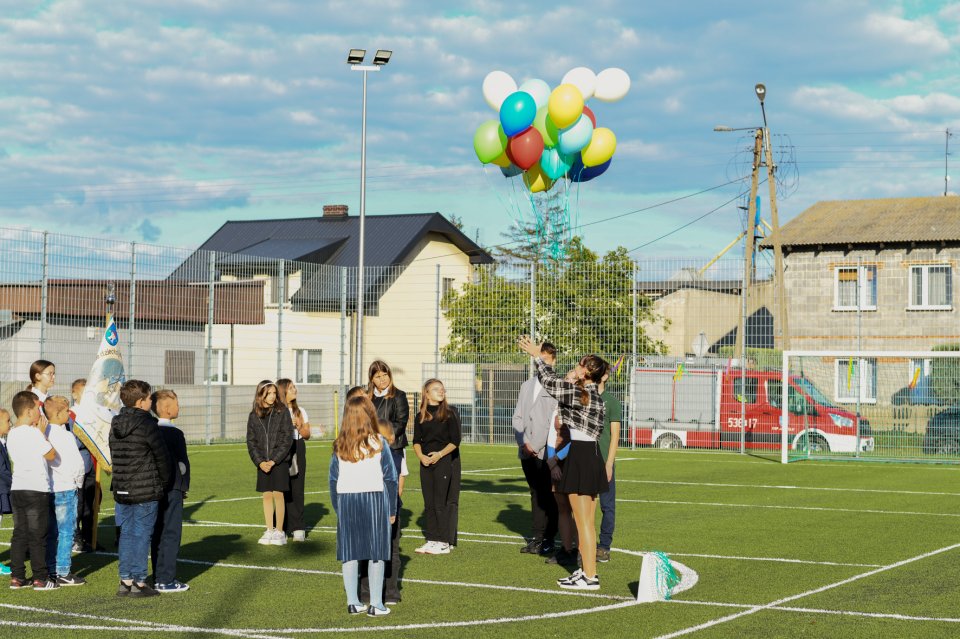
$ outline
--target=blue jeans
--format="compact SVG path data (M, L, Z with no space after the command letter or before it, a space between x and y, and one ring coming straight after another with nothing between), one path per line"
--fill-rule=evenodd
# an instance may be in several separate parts
M599 495L599 499L602 516L599 536L598 547L608 550L611 548L615 523L615 500L616 496L615 479L615 466L610 480L608 491Z
M71 573L71 555L77 518L77 490L69 490L68 491L54 492L49 520L46 548L46 558L48 569L53 574L60 576L65 576Z
M158 511L158 501L149 501L137 504L116 504L115 515L116 524L120 527L119 554L119 575L121 580L132 580L138 583L143 583L147 576L147 561L150 549L152 535Z

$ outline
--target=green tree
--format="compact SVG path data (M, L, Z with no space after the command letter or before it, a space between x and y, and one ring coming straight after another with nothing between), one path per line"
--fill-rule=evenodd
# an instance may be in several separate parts
M622 247L605 254L602 258L584 246L578 237L568 247L566 258L560 262L549 261L536 266L536 338L550 340L569 358L591 352L612 358L631 353L633 328L633 300L632 295L634 264ZM495 355L496 361L525 361L516 346L516 338L530 331L530 265L499 265L480 269L476 280L459 291L451 291L443 302L451 330L450 342L443 352L448 361L483 360ZM649 299L643 296L637 299L638 337L638 353L664 353L664 345L647 337L643 327L662 320L653 312Z
M944 405L960 405L960 358L938 358L931 359L930 386L934 394ZM960 351L960 343L950 343L933 346L932 351Z

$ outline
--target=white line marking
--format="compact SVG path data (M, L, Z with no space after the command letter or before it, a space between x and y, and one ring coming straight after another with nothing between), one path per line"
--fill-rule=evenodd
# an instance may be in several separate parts
M958 492L936 492L878 489L852 488L820 487L789 485L767 485L693 482L622 479L617 477L616 483L656 484L682 486L725 487L738 488L792 490L867 493L914 495L922 496L926 495L933 496L960 496Z
M926 621L950 623L960 623L960 618L905 615L897 613L877 613L843 610L820 609L801 607L776 606L769 609L780 611L804 613L827 614L842 616L854 616L872 618L888 619L912 621ZM754 604L741 604L721 602L711 602L688 600L670 600L670 603L707 606L728 607L746 609L754 607Z
M890 570L934 556L960 548L960 544L955 544L897 562L839 581L794 595L776 600L768 604L755 606L746 610L657 637L657 639L671 639L711 627L765 610L771 609L786 603L824 592Z
M488 472L508 470L523 470L515 466L510 467L494 468L485 469L469 470L462 471L462 474L478 474Z
M943 517L960 518L960 513L941 513L906 511L894 511L874 509L851 509L805 506L795 506L760 504L741 504L733 503L699 502L664 500L616 499L616 503L641 503L675 505L688 505L735 508L755 508L785 510L817 511L868 514L897 515Z

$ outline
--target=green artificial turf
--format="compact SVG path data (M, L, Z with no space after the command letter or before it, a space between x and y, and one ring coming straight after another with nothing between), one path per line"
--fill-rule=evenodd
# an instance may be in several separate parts
M518 552L529 526L529 498L513 447L464 445L459 547L447 556L421 556L412 552L422 541L422 502L415 465L404 494L402 553L402 602L385 618L349 617L335 553L335 518L326 492L330 442L310 442L308 449L306 520L310 529L306 543L278 547L257 545L264 523L253 468L242 445L192 446L192 479L178 573L191 591L143 600L117 599L112 501L106 493L99 530L104 552L74 556L74 570L88 578L88 586L49 592L0 590L0 631L5 636L37 638L69 637L311 637L333 629L371 630L397 627L390 637L656 637L704 626L687 637L943 637L959 635L960 547L888 569L882 568L960 543L960 467L802 462L783 465L759 457L686 451L622 450L617 468L617 526L611 563L600 564L601 592L562 595L554 582L567 571ZM698 573L699 583L669 603L633 604L643 550L662 550ZM5 517L0 535L0 561L8 561L11 518Z

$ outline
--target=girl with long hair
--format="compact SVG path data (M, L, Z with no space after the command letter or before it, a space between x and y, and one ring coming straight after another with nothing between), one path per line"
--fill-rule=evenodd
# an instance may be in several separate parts
M341 429L334 443L329 475L329 486L332 503L337 516L337 559L342 562L343 581L347 597L347 612L352 615L365 612L358 594L360 560L367 560L370 586L370 604L366 611L369 616L384 616L391 612L384 604L382 596L385 562L390 559L391 549L390 529L396 518L397 475L389 450L389 443L376 431L376 424L372 421L366 398L354 397L346 401Z
M37 398L40 411L40 425L45 428L48 423L43 408L43 404L46 400L49 392L55 384L56 367L51 361L40 359L33 362L29 369L28 376L30 381L25 390L32 392Z
M406 394L394 385L392 371L388 364L381 360L376 360L368 367L368 377L367 394L376 409L378 417L390 423L394 430L394 438L390 447L396 468L399 468L404 449L408 443L406 432L410 409Z
M248 417L247 430L247 446L250 457L257 468L257 478L256 491L262 493L263 508L266 530L257 543L263 545L286 545L286 536L282 528L285 512L284 492L290 487L290 458L293 426L289 411L278 399L278 387L267 379L258 384L252 409ZM277 524L274 528L274 517Z
M582 568L556 582L561 588L579 590L599 590L600 584L596 569L596 534L595 515L597 495L608 490L606 469L598 446L598 438L603 429L605 408L598 387L607 368L606 362L597 355L587 355L580 359L569 379L558 376L552 367L544 362L540 355L540 345L523 335L518 341L520 348L534 358L538 377L545 390L558 401L558 411L561 425L569 429L571 442L560 480L556 483L556 491L568 495L577 531Z
M290 488L285 493L285 501L286 517L283 524L284 533L291 535L293 540L299 542L305 541L305 529L303 518L305 503L306 441L311 437L311 428L306 410L298 405L297 398L298 388L290 378L283 378L276 381L279 401L289 409L293 426L292 433L293 441L290 454L292 462L296 467L290 478Z
M424 533L426 543L414 551L421 554L448 554L457 541L458 510L461 476L461 462L459 452L461 440L461 424L457 410L447 404L444 385L439 379L429 379L424 383L420 408L414 419L414 450L420 462L420 474L426 521Z

